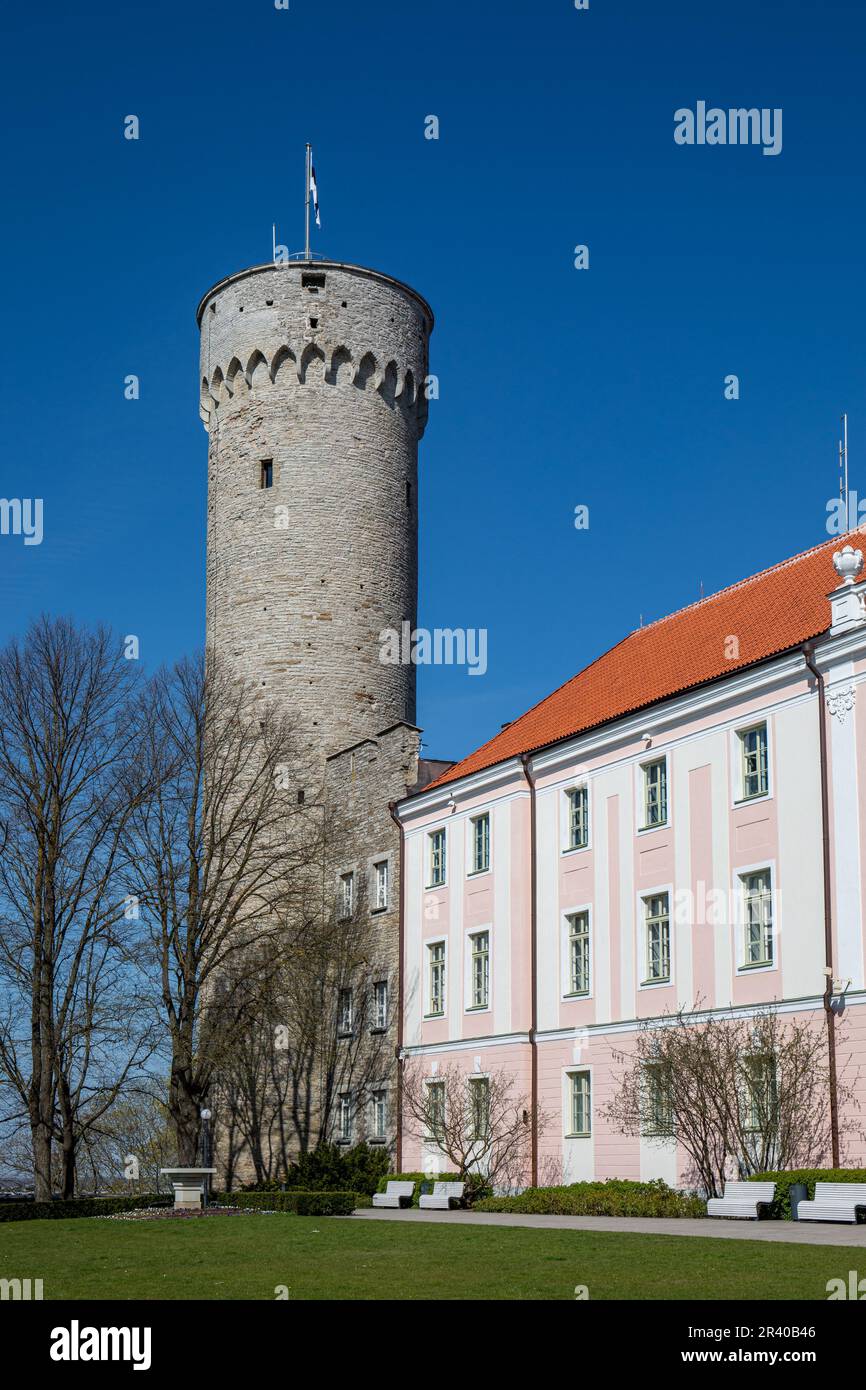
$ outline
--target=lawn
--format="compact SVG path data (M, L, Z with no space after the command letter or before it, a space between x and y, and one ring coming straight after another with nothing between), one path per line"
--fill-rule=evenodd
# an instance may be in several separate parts
M862 1265L863 1249L717 1239L516 1228L361 1222L349 1219L257 1215L176 1222L125 1222L100 1219L46 1220L0 1224L0 1278L43 1278L45 1299L159 1299L272 1300L282 1285L293 1300L460 1299L574 1299L576 1285L587 1285L592 1300L617 1299L826 1299L826 1282Z

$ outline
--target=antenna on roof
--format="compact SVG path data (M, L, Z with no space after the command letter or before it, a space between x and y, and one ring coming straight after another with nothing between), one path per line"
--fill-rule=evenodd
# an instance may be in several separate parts
M843 435L839 442L840 492L840 498L844 507L845 527L846 534L850 530L849 517L848 448L847 425L847 412L841 416L842 422Z
M704 595L704 590L703 581L701 577L700 582L700 601L703 601Z

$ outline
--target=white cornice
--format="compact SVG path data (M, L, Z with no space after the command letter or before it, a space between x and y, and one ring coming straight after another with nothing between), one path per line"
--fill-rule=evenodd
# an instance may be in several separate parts
M676 1024L676 1016L660 1016L651 1018L633 1019L568 1028L539 1031L537 1037L538 1043L545 1042L583 1040L587 1049L591 1044L587 1039L594 1034L601 1036L634 1032L648 1025L658 1026ZM687 1013L691 1022L698 1023L733 1015L740 1018L751 1018L770 1008L782 1014L787 1014L824 1008L824 995L818 995L783 1000L766 1001L760 1004L724 1006ZM846 1008L866 1005L866 990L846 994Z
M404 1045L403 1052L405 1056L420 1056L445 1052L485 1049L496 1046L529 1044L529 1032L507 1034L468 1038L433 1044Z

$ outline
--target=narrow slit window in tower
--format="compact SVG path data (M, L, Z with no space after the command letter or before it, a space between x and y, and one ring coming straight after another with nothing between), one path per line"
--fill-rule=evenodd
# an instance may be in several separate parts
M265 459L261 461L260 470L260 487L263 489L270 489L273 485L273 459Z

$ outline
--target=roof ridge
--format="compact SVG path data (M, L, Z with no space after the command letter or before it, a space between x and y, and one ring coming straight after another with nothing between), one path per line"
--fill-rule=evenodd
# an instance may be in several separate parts
M643 626L632 630L629 636L646 631L725 595L733 592L769 575L780 571L805 559L834 544L845 543L838 537L831 537L803 551L789 557L732 583L704 597L662 616ZM848 530L845 535L866 535L866 524Z

